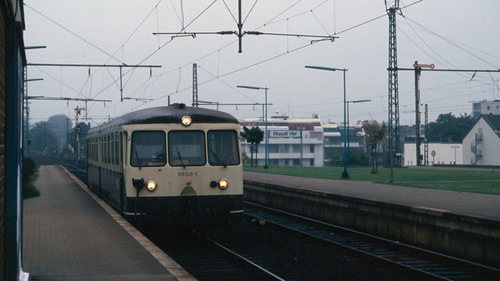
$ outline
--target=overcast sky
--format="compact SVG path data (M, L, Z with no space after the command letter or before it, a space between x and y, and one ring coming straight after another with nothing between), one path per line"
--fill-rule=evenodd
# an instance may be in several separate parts
M171 35L154 36L152 32L212 32L237 30L238 9L236 0L162 0L25 0L25 46L47 46L47 49L26 50L28 63L162 65L150 72L150 68L123 68L123 98L133 98L120 101L119 68L28 67L28 78L43 78L43 81L29 82L29 96L88 98L113 101L88 103L88 122L94 125L134 110L167 104L167 97L173 102L192 103L192 76L193 62L198 64L199 101L247 104L264 103L264 91L241 89L237 85L268 87L269 115L286 115L297 118L319 114L324 122L343 122L343 83L341 71L334 72L306 69L305 65L346 68L347 100L371 99L368 103L350 104L350 123L365 120L387 121L388 87L388 21L384 0L242 0L243 31L339 36L336 40L312 43L310 38L247 35L243 39L243 52L239 53L236 35L201 35L171 39ZM500 69L500 1L492 0L425 0L405 8L397 18L398 67L411 68L414 62L433 64L438 68L465 69ZM500 99L500 74L423 72L421 79L421 104L429 104L429 122L434 121L441 113L472 114L472 101ZM32 100L30 106L31 124L44 120L55 114L65 114L74 119L76 106L85 107L85 102L49 101ZM400 124L413 124L415 120L414 72L399 72ZM218 108L241 118L254 118L262 115L262 107L249 105L225 105ZM401 6L411 5L414 1L402 1Z

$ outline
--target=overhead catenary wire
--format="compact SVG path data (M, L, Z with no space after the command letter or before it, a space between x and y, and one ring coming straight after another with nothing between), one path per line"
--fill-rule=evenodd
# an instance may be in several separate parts
M218 55L220 55L220 52L221 48L220 48L213 52L217 52ZM148 81L151 79L150 77L149 77L145 80ZM177 72L179 68L177 67L175 69ZM218 72L217 71L217 75L215 76L220 76ZM153 78L158 79L158 76L154 77ZM138 87L139 91L142 85ZM221 73L221 75L226 75L225 74L225 73ZM189 63L185 64L188 65L192 65ZM344 32L346 31L342 31L340 32ZM307 12L310 13L310 11ZM231 69L234 70L236 69ZM183 89L178 89L181 90ZM225 76L221 76L223 77ZM161 82L160 80L159 82ZM288 17L287 18L288 20Z
M230 75L250 68L272 60L280 57L289 53L302 49L313 44L308 44L291 50L287 50L286 52L279 54L267 59L262 60L258 62L229 72L218 76L218 77L222 77ZM369 23L379 18L387 16L385 13L384 15L362 23L340 32L345 32L352 29ZM177 90L173 93L166 95L164 95L154 100L158 100L167 96L172 96L187 90L191 89L191 87L184 88L186 89ZM271 19L268 23L271 22L294 6L301 2L301 0L299 0L276 16ZM318 8L329 0L323 2L316 6L313 10ZM207 83L213 81L214 79L209 80L201 83ZM309 9L308 11L300 14L305 14L311 12ZM296 36L293 34L288 34L288 36ZM236 40L231 43L237 42ZM190 63L185 65L191 65ZM261 26L262 28L265 24ZM226 46L230 45L230 44L226 45ZM310 42L313 43L315 42Z
M81 40L90 45L104 54L116 61L120 63L124 63L118 59L113 55L109 53L100 47L98 46L86 39L76 33L72 31L68 28L59 23L52 19L46 16L26 3L24 3L24 5L36 13L53 23L66 31L70 33Z
M115 53L115 54L124 46L126 42L128 42L139 28L145 21L154 11L157 7L157 5L162 1L159 1L155 7L148 14L143 20L140 25L136 29L127 39L123 45L122 43L122 47L118 49ZM183 26L183 30L184 30L199 17L213 5L216 1L214 1L206 8L196 17L186 26ZM97 97L112 85L115 84L115 86L118 79L115 79L112 83L107 86L103 86L102 90L93 96ZM149 58L161 49L171 42L172 41L169 41L161 46L156 50L144 59L141 61L143 62ZM292 7L302 1L297 1L296 3L278 15L282 14ZM112 55L108 53L107 53L110 58L117 59ZM254 10L253 9L257 3L257 0L253 5L251 10ZM123 74L125 75L130 71L128 71ZM220 52L220 49L217 51ZM253 65L257 65L259 64L255 64ZM328 1L323 2L324 3ZM248 19L248 14L247 17Z
M465 52L484 63L489 65L494 68L499 69L500 69L500 67L491 63L491 62L484 59L473 53L469 51L464 47L461 46L464 44L460 44L437 33L422 25L415 21L410 18L406 17L408 21L410 21L424 30L437 37L445 41L459 49ZM487 53L483 52L484 54L488 54L488 55L493 56ZM500 57L496 56L495 57L499 58Z

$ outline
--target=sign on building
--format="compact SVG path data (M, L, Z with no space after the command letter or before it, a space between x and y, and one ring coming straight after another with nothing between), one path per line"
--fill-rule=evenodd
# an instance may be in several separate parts
M269 138L301 138L301 131L299 130L273 130L269 131Z

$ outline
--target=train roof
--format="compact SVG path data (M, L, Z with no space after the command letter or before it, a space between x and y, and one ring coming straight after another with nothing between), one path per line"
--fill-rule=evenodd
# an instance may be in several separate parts
M144 109L128 113L109 122L91 129L90 132L108 129L116 126L140 124L157 124L180 123L183 116L190 116L192 124L223 123L230 123L239 124L238 120L230 114L223 112L204 108L187 106L184 104L176 104L171 105Z

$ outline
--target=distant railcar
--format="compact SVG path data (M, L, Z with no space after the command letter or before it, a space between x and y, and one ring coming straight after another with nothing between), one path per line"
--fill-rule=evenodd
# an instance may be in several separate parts
M183 104L175 104L171 106L151 108L129 113L108 123L92 128L87 137L88 186L129 219L142 222L168 224L188 224L209 223L229 219L242 213L243 180L239 136L240 127L237 119L227 113L196 107L188 107Z

